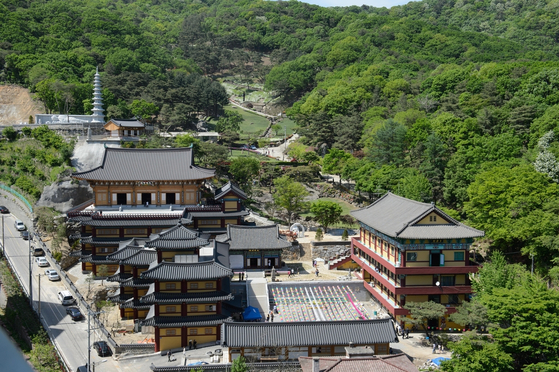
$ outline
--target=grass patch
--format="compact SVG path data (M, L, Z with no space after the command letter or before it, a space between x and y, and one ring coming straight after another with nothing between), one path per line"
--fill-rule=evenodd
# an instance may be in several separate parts
M269 125L269 120L265 117L255 114L234 106L226 106L225 110L240 113L244 120L240 127L241 133L242 131L241 137L245 137L251 134L263 134Z
M230 157L232 158L245 157L253 157L257 159L262 162L266 162L275 163L279 160L272 158L262 155L256 154L249 151L233 150L231 151L230 152Z

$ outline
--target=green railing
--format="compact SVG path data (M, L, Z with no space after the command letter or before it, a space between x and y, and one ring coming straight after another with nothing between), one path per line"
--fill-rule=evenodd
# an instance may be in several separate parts
M18 192L10 187L0 183L0 188L3 189L19 198L28 208L31 213L33 213L33 208L32 206L26 198Z

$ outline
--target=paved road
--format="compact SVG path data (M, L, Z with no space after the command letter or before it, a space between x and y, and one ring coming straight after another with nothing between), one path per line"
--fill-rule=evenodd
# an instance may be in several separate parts
M70 369L74 371L80 366L87 363L87 317L81 321L73 321L66 313L66 308L58 301L57 292L67 289L62 281L50 282L46 277L41 276L41 292L40 296L41 306L41 315L48 325L48 330L57 345ZM27 292L29 288L29 250L30 242L22 239L19 232L14 228L14 222L16 218L12 215L4 215L4 239L6 254L18 274L22 278L23 286ZM48 267L39 268L35 261L35 257L31 257L32 291L34 308L38 309L39 301L39 274L43 274ZM91 355L91 361L99 365L96 371L115 371L120 370L116 362L109 358L109 360L99 358L93 349ZM91 338L92 343L100 338L92 331Z

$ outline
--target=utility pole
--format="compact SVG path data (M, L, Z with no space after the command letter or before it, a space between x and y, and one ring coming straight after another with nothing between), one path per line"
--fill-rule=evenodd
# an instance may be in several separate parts
M5 251L4 234L4 217L2 214L2 251L4 258L5 256Z
M30 230L29 232L28 246L29 262L29 297L31 306L33 309L33 305L32 286L32 262L31 245L32 233Z
M92 317L104 312L103 311L99 312L93 312L90 307L89 309L88 307L88 355L87 370L88 372L92 372L91 365L91 343L90 339L91 331L91 317Z
M39 274L38 275L38 312L39 320L41 317L41 276L43 275Z

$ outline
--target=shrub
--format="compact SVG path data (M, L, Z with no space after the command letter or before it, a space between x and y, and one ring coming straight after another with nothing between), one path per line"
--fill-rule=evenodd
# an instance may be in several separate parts
M322 241L323 237L323 232L321 228L318 228L316 232L315 239L317 241Z

